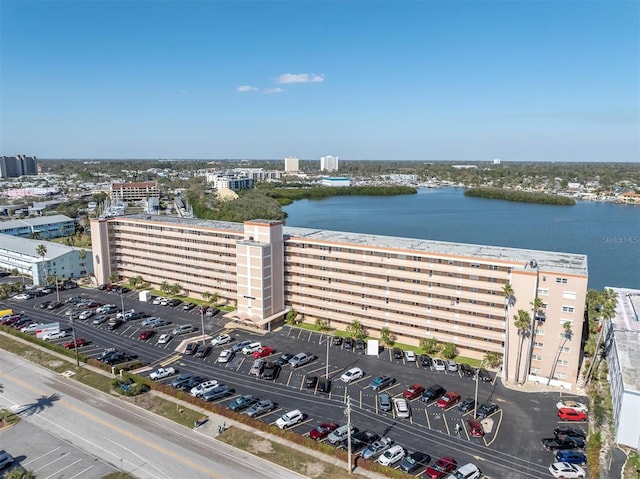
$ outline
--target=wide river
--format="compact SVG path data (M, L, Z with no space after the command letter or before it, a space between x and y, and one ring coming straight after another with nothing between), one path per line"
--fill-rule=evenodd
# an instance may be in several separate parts
M640 206L631 206L592 202L579 202L574 206L555 206L466 197L462 188L444 188L440 189L420 189L417 194L387 197L339 196L318 200L300 200L284 208L288 215L286 225L291 226L455 242L585 254L588 256L589 288L601 289L606 286L640 288Z

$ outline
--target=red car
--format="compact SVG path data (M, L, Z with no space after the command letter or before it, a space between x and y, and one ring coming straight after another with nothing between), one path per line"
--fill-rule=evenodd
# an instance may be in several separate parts
M467 422L469 427L470 433L472 437L480 438L484 436L484 431L482 426L480 422L476 419L471 418L467 420Z
M84 307L86 309L93 309L103 305L102 304L102 303L96 301L92 301L92 302L85 304Z
M144 330L140 332L139 339L142 340L147 340L151 338L155 333L155 331L153 330Z
M408 400L412 400L420 396L425 389L422 385L418 384L413 384L403 392L403 396Z
M336 429L338 428L338 425L334 423L323 423L318 426L310 431L309 434L310 438L317 441L323 439Z
M72 340L67 342L63 344L63 347L67 349L74 349L75 347L79 347L84 346L87 344L86 340L82 338L78 338L74 341Z
M427 469L424 473L424 476L429 479L440 479L449 473L450 473L457 467L457 462L451 457L447 456L440 458L434 463L430 466Z
M265 346L264 346L259 349L253 353L253 358L256 359L265 357L270 355L274 353L275 349L271 347Z
M571 421L586 421L587 417L586 413L582 411L577 411L573 409L567 408L562 408L558 410L557 415L560 420Z
M460 394L456 392L450 391L443 396L437 400L437 406L442 409L447 409L451 407L457 403L461 398Z

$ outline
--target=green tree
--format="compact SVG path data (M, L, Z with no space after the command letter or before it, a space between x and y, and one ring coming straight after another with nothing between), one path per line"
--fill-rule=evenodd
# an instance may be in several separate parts
M31 471L26 470L20 467L16 467L4 473L4 479L34 479L36 478L35 474Z
M447 359L453 359L457 354L457 348L455 344L450 342L443 344L440 354L442 358Z
M504 366L503 370L504 374L505 382L508 382L509 379L508 374L509 370L508 367L509 345L509 320L510 316L509 313L510 307L514 306L516 301L515 294L512 286L510 282L507 282L504 286L502 291L505 298L505 341L504 352L505 350L504 359Z
M45 257L47 253L47 249L46 245L42 244L39 244L36 248L36 254L40 256L42 260L43 267L44 269L44 265ZM34 277L34 281L35 283L35 279Z
M436 338L423 338L420 341L419 347L427 354L436 354L439 350L439 344Z
M183 290L183 288L180 284L176 283L174 283L174 284L170 286L169 291L172 294L170 295L176 296L180 294Z
M530 330L531 318L529 313L525 310L520 309L514 317L514 326L517 330L519 338L517 357L516 367L515 378L516 383L519 382L519 376L523 344L525 339L528 335Z
M120 281L120 277L119 274L114 272L109 275L108 279L110 283L116 283Z
M499 366L503 359L503 355L501 353L491 352L490 351L485 353L484 357L484 361L487 365L488 367L492 368L496 368Z
M330 329L329 322L329 320L320 318L316 318L315 325L318 331L326 331Z
M364 339L367 335L365 328L359 320L354 320L347 326L346 330L351 336L357 339Z
M570 321L566 321L563 325L562 341L559 346L552 364L550 373L548 377L547 385L549 385L552 378L554 377L558 360L567 342L571 340L573 335L572 327L572 323Z
M171 286L169 285L168 281L164 280L160 286L159 290L166 294L169 294L171 290Z
M293 307L290 311L288 311L285 317L286 323L290 325L294 325L295 324L297 319L298 313Z
M382 327L380 331L380 335L381 339L385 345L392 346L395 344L395 337L391 332L390 328L385 326L386 327Z
M531 365L531 361L533 353L533 346L535 338L535 327L536 321L540 322L546 320L546 316L543 309L544 303L540 297L536 296L530 304L532 307L533 317L534 321L530 324L531 329L529 333L530 338L528 352L525 363L525 369L524 376L522 380L524 382L530 370Z
M140 275L129 278L128 283L129 288L135 290L142 287L145 283L142 277Z

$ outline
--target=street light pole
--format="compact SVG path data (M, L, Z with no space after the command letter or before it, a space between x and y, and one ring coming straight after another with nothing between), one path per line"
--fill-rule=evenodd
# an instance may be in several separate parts
M80 366L77 341L75 329L75 321L72 315L71 317L72 337L73 339L75 354L76 361L77 367L81 367Z
M483 363L482 362L476 371L475 378L475 392L474 411L473 419L477 419L477 415L478 395L478 386L479 374L480 368L481 368Z
M327 336L327 343L326 362L326 368L325 377L328 382L329 374L329 350L330 336Z
M352 453L351 444L351 413L350 400L350 396L347 396L346 412L347 418L347 439L348 461L348 470L350 475L352 473L351 458Z
M205 342L205 338L204 319L204 310L202 306L200 308L201 319L202 337L202 343L204 346Z
M57 270L55 273L56 295L56 301L58 302L60 301L59 292L58 279L57 274Z

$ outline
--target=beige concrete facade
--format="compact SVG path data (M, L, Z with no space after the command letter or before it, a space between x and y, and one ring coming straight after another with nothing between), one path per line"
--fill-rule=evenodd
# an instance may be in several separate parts
M587 261L584 255L515 249L287 227L276 221L254 220L244 224L138 215L92 220L92 235L96 276L99 283L108 282L109 272L117 272L125 278L139 275L154 285L179 283L190 294L215 293L237 308L235 317L265 328L294 308L304 321L327 320L332 328L344 329L357 318L372 337L379 336L381 327L389 327L399 342L418 345L421 339L432 337L443 343L454 342L461 355L482 359L486 352L506 353L509 381L515 380L518 351L522 352L519 380L545 381L553 373L552 384L570 387L577 379L587 281ZM533 316L532 304L537 294L543 302L544 321L531 321L534 334L525 336L520 349L520 337L513 325L513 317L521 308ZM515 303L506 310L503 288L508 282L513 286ZM563 324L568 321L572 323L572 339L565 340ZM524 374L530 361L530 374Z

